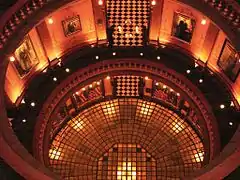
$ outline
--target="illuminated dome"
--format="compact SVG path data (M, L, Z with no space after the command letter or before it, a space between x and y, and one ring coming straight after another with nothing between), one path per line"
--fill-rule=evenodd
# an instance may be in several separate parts
M55 180L59 179L74 180L98 180L179 179L234 179L239 176L240 154L239 128L240 78L240 6L236 1L230 0L177 0L68 0L62 1L50 0L32 0L26 1L12 0L0 4L0 45L0 80L3 85L0 89L0 145L0 176L4 179Z

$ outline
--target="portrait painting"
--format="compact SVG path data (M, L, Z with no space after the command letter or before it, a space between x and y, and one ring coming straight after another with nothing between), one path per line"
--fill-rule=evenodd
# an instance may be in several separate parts
M221 51L218 61L218 65L229 78L230 79L233 81L235 81L239 73L240 69L240 57L236 50L233 47L228 40L225 40L224 44Z
M63 29L65 36L68 36L78 32L82 30L80 19L80 18L78 15L67 19L63 21L62 20Z
M172 36L177 37L177 38L187 42L190 43L192 39L193 34L195 26L195 20L191 18L186 16L179 13L175 13L174 15L173 22L172 32Z
M16 60L17 61L14 61L15 66L17 70L20 75L20 77L22 77L28 73L31 69L33 67L37 64L38 64L39 60L36 53L30 38L29 36L26 36L23 41L15 51L14 53Z

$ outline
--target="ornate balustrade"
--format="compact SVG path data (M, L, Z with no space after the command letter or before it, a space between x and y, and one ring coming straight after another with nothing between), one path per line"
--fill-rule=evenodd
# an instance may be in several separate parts
M2 21L0 24L0 48L1 50L10 38L17 30L19 27L19 25L23 23L27 19L31 17L31 16L49 3L54 1L56 0L31 0L29 1L23 1L21 8L20 8L14 12L8 12L6 13L11 13L11 15L8 14L7 19L3 19L5 18L5 14L3 14L3 16L0 20ZM223 21L227 21L230 27L235 33L237 35L240 31L240 15L239 11L240 7L237 3L232 0L201 0L205 3L209 6L210 6L219 12L223 19ZM70 2L67 0L64 3Z

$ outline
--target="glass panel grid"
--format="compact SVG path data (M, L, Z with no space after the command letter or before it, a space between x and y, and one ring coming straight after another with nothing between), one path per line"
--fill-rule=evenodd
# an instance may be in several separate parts
M136 179L138 179L138 167L142 167L140 175L149 179L178 179L182 176L190 173L197 169L201 168L204 157L204 151L203 144L198 136L192 128L183 120L177 116L174 112L155 103L135 98L122 98L100 103L82 111L79 115L69 121L59 132L54 138L49 149L49 157L50 167L64 179L94 179L98 178L107 179L135 179L135 173L134 168L136 168ZM154 161L156 170L151 170L151 175L148 175L148 168L154 165L139 160L142 158L146 160L149 155ZM138 158L137 147L141 147L142 151L146 151ZM125 167L128 167L128 159L131 159L131 168L129 173ZM116 148L120 150L115 153ZM118 166L120 173L116 170Z

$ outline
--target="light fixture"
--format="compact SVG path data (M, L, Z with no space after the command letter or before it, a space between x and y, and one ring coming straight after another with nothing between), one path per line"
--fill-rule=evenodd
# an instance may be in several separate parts
M141 51L140 56L143 56L143 53Z
M186 72L188 74L192 73L190 72L192 71L188 69Z
M21 104L25 104L25 99L23 98L21 102Z
M151 3L152 6L155 6L156 4L156 0L152 0Z
M43 70L43 73L46 73L47 72L47 68Z
M53 24L53 22L54 22L52 18L48 18L48 24Z
M53 81L55 81L56 83L57 79L56 77L55 77L53 77Z
M98 80L97 85L100 85L100 82Z
M99 56L95 56L95 59L99 59Z
M78 90L75 94L78 95L79 95L79 94Z
M158 86L160 84L158 82L154 85Z
M177 96L180 96L180 93L177 93Z
M70 69L68 68L65 69L66 72L70 72Z
M203 79L199 79L199 83L203 83Z
M23 119L22 122L25 123L26 121L26 119Z
M157 59L160 60L161 59L160 56L157 56Z
M202 19L201 22L202 25L204 25L208 22L207 21L206 19Z
M115 56L116 54L116 52L113 52L112 55Z
M98 5L101 5L99 6L103 5L103 0L98 0Z
M168 87L165 85L163 85L163 89L166 89Z
M224 103L223 105L222 103L220 106L221 109L224 109L225 107Z
M91 46L92 48L95 47L93 43Z
M173 92L173 89L170 89L170 92Z
M33 102L31 102L31 106L34 107L36 104Z
M15 57L14 56L10 56L9 59L12 63L13 62L15 61Z
M229 125L232 126L233 124L233 122L229 122Z
M145 80L148 80L149 79L147 75L145 78Z
M109 80L110 78L110 76L107 76L106 79Z
M94 86L91 84L90 83L89 88L92 88Z
M85 91L87 89L83 88L82 87L82 91Z
M199 66L198 63L195 62L194 68L195 66L195 68Z
M234 107L234 103L235 102L231 101L230 106L233 107Z

